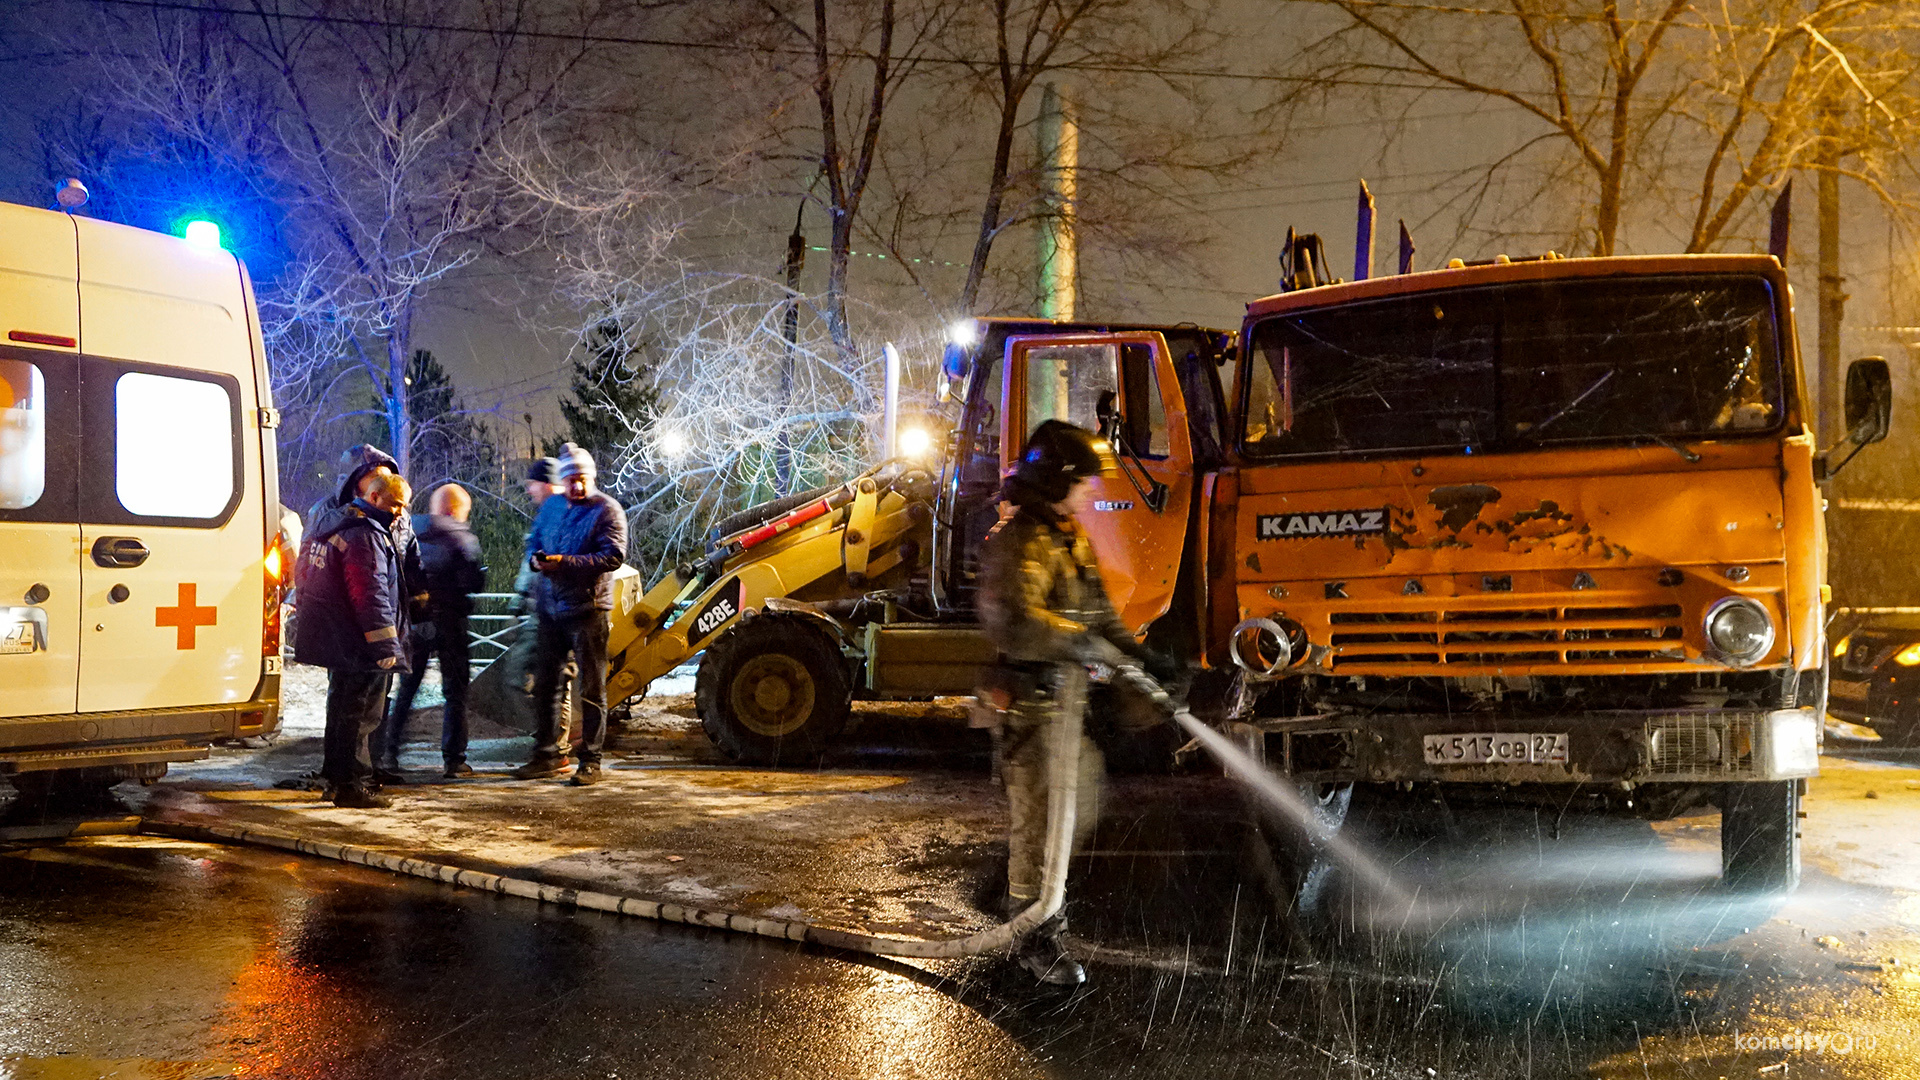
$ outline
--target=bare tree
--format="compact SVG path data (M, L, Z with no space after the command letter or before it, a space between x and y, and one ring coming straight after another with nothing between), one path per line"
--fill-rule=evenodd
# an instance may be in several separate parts
M649 409L604 417L617 445L608 486L636 493L629 510L636 527L636 551L649 553L662 566L705 548L704 530L719 518L784 492L777 464L784 453L805 485L839 481L857 472L872 458L879 410L879 361L872 351L850 350L833 335L828 294L797 294L772 272L757 272L753 258L693 257L687 235L701 224L722 227L732 204L683 179L687 162L629 139L592 141L540 138L513 143L503 160L503 172L540 205L544 247L559 257L557 329L587 342L615 331L624 342L646 344L646 374L659 394ZM904 319L843 294L843 329L854 316L922 356ZM796 304L806 317L795 322L788 379L770 359L788 354L786 312ZM694 170L708 176L709 161Z
M990 40L992 61L982 64L963 53L972 90L990 104L995 116L991 158L985 182L978 191L979 221L965 280L953 305L965 313L976 308L994 243L1009 226L1026 219L1025 205L1009 213L1008 194L1023 178L1031 188L1034 178L1018 176L1014 141L1025 120L1030 93L1048 79L1121 68L1134 72L1149 72L1205 50L1216 38L1206 30L1207 14L1182 2L1142 3L1137 0L994 0L971 8L967 36L960 39L967 50ZM1107 120L1119 119L1115 111L1104 115Z
M849 264L862 209L874 178L889 110L952 26L962 4L957 0L815 0L808 5L788 0L761 0L756 13L761 25L753 37L768 50L792 50L798 61L789 73L811 98L812 123L789 127L789 138L802 141L795 156L808 163L812 178L805 185L824 208L828 220L827 271L824 314L830 339L850 357L856 350L847 315Z
M116 108L133 118L154 153L175 153L181 145L224 161L256 184L260 196L286 209L293 263L261 300L280 385L308 391L312 403L328 401L348 373L365 378L392 449L406 468L421 437L409 397L407 370L426 297L524 222L527 206L497 174L495 149L525 126L548 121L571 106L564 92L590 48L584 41L536 33L580 26L579 12L527 0L470 0L428 7L400 0L299 0L210 14L159 9L102 21L117 48L95 50Z
M1517 0L1486 6L1370 0L1301 0L1338 14L1344 25L1317 39L1290 63L1309 75L1284 103L1292 106L1370 87L1385 102L1445 92L1504 103L1537 121L1541 129L1498 163L1508 164L1536 145L1558 146L1570 172L1586 180L1585 246L1602 255L1614 253L1625 216L1637 199L1663 205L1688 223L1676 238L1689 251L1711 250L1752 206L1755 192L1782 184L1789 172L1852 154L1849 170L1893 204L1901 201L1888 182L1905 169L1911 116L1917 103L1908 51L1920 26L1913 5L1895 0L1637 0Z

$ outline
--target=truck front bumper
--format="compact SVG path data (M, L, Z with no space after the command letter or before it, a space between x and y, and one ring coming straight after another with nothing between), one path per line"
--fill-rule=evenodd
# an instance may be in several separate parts
M1506 783L1731 782L1782 780L1814 776L1818 770L1820 723L1812 708L1773 710L1623 710L1550 716L1382 714L1258 719L1253 725L1264 732L1268 762L1305 781L1345 781ZM1475 733L1548 733L1568 736L1566 761L1550 763L1431 763L1425 758L1425 736Z

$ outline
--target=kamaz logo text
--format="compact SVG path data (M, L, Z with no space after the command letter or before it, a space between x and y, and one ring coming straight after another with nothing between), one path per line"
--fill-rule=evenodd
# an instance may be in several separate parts
M1124 511L1133 509L1135 504L1131 501L1094 501L1093 508L1097 511Z
M1257 519L1257 540L1313 537L1360 535L1385 532L1388 510L1382 509L1336 511L1260 515Z

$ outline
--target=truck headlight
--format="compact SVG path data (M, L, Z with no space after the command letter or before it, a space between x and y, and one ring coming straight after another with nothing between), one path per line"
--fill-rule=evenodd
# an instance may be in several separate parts
M1745 666L1755 663L1765 656L1773 643L1775 632L1772 620L1764 607L1752 599L1738 596L1729 596L1717 601L1709 608L1704 621L1705 634L1709 645L1719 658L1738 666Z

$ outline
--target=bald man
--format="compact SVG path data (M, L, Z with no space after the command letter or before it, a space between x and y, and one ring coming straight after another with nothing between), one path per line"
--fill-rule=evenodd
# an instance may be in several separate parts
M445 702L441 744L443 776L453 780L474 774L467 760L468 727L466 701L469 678L469 621L472 593L484 590L485 575L479 542L467 525L472 505L471 495L459 485L448 482L432 491L428 514L414 516L412 524L419 543L427 600L425 616L416 622L409 643L409 664L376 742L376 762L380 777L388 783L401 776L398 756L407 720L430 658L438 656Z

